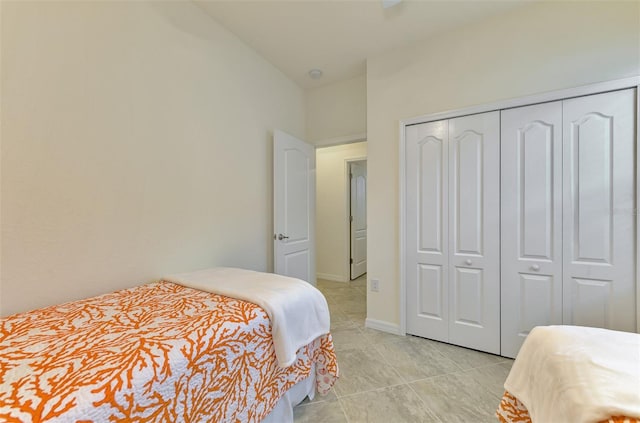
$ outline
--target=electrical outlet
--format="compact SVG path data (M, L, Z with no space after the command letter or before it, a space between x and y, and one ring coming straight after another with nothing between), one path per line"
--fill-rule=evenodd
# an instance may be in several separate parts
M370 290L373 292L379 292L379 280L375 279L371 279L370 284Z

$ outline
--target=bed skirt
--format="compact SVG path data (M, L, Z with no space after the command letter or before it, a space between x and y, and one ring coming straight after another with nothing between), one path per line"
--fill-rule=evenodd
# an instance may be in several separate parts
M496 413L498 420L502 423L532 423L529 413L525 405L514 396L507 391L505 391ZM606 420L603 420L597 423L640 423L640 420L623 416L613 416Z

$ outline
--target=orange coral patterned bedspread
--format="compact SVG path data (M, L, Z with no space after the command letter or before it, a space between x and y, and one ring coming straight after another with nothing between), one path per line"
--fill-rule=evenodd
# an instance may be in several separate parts
M338 375L336 358L330 333L299 349L295 364L286 369L277 366L268 315L255 304L188 288L167 282L158 282L88 299L11 316L0 321L0 421L21 422L258 422L267 415L284 392L303 379L315 368L318 392L323 393L330 389Z
M507 391L506 390L496 412L496 416L501 423L532 423L529 413L525 405L520 402L517 398ZM638 419L622 416L613 416L608 419L597 423L640 423Z

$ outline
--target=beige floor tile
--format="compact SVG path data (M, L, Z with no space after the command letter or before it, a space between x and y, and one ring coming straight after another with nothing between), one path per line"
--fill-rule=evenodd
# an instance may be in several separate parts
M359 328L355 327L349 328L331 331L331 333L336 351L342 351L354 349L367 349L371 348L370 344L366 337Z
M440 342L435 342L434 345L436 349L455 362L461 369L466 370L506 361L506 358L491 354L481 352Z
M358 322L354 320L342 312L337 310L331 313L331 332L345 329L349 329L358 328Z
M327 281L318 279L316 286L321 292L330 292L350 289L354 288L347 282L343 282Z
M363 330L364 330L365 326L366 317L366 313L362 312L353 312L345 311L344 314L355 323L357 327Z
M331 298L332 300L340 302L341 301L355 300L366 303L366 296L361 293L358 289L354 288L349 288L345 290L336 290L328 292L327 296Z
M433 412L444 422L458 422L462 423L477 422L496 422L494 414L500 402L498 398L468 374L460 372L434 377L415 382L409 384L416 392L429 409Z
M366 314L366 301L358 299L353 300L336 300L336 302L338 309L346 313L359 313Z
M330 402L322 402L300 405L294 408L294 423L348 423L340 403L337 401L332 401Z
M415 392L406 385L400 385L346 397L340 399L344 410L349 422L386 423L425 422L435 422L439 421L433 413L428 410Z
M353 281L351 281L351 286L356 287L362 288L366 288L367 284L366 276L362 278L360 278Z
M334 388L339 398L343 396L390 386L400 384L402 380L392 367L386 364L381 355L372 348L368 350L356 349L337 352L340 377Z
M310 404L321 402L326 402L337 401L337 396L334 389L332 388L329 393L323 396L317 393L316 394L313 400L310 400L307 396L300 404L300 406Z
M406 339L406 337L393 334L369 328L365 328L363 332L365 336L369 342L375 344L382 343L397 342Z
M327 302L330 314L332 317L334 314L338 314L340 313L344 314L341 310L341 308L336 302L329 300Z
M460 371L459 367L452 361L435 349L433 346L426 342L417 342L406 338L398 342L394 342L375 345L376 350L381 354L388 364L394 367L404 381L408 382Z
M500 399L504 393L504 383L509 373L512 363L512 359L510 361L473 369L464 372L469 375L477 382L481 384Z

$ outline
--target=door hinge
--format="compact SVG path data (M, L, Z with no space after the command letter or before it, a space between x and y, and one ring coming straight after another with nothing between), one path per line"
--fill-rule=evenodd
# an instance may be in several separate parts
M350 179L353 179L353 173L350 173Z
M350 264L353 264L353 258L350 258Z
M349 219L350 222L353 222L353 216L350 216Z

